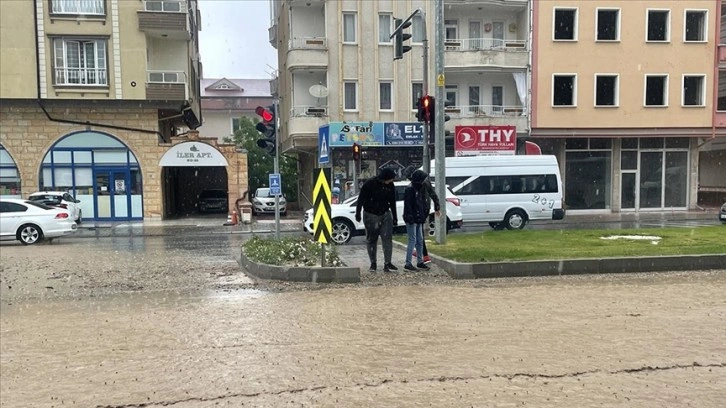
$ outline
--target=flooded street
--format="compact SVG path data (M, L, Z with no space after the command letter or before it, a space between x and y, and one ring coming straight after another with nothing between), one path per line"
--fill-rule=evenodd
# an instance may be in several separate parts
M38 247L0 246L4 287L11 276L17 287L4 291L0 319L0 406L5 407L241 407L419 407L505 407L524 406L549 407L627 406L638 407L722 407L726 392L726 274L719 272L562 277L440 282L408 286L368 285L303 285L275 291L241 283L248 280L225 261L239 243L230 239L228 249L209 250L208 237L198 239L199 243L161 250L169 237L146 237L144 246L123 244L120 250L107 240L85 239ZM36 295L31 281L14 276L25 265L63 264L64 273L84 275L83 268L102 267L114 259L127 257L134 251L133 266L116 267L115 288L130 275L143 290L108 290L98 272L86 273L97 277L74 286L82 277L69 279L67 291L51 296L41 290ZM94 251L96 263L90 263L84 251ZM23 297L9 294L26 284ZM225 278L238 283L222 286Z

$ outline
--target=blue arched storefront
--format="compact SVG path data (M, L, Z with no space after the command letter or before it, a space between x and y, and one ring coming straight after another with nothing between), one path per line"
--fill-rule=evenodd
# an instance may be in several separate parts
M143 220L143 180L140 166L133 152L120 140L109 134L96 131L81 131L66 135L54 144L43 159L38 182L41 190L53 190L68 191L80 201L84 219L92 219L104 221Z

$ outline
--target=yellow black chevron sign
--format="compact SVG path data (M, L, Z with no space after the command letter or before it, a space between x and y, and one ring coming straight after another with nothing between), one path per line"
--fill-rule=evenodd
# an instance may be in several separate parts
M331 214L331 200L332 196L331 191L331 168L316 168L314 170L313 209L313 214L314 220L313 224L314 232L314 239L322 243L329 243L331 240L332 229Z

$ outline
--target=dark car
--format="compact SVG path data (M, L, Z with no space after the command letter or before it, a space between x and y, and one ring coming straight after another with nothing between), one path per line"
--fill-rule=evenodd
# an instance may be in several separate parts
M199 212L205 213L208 212L227 212L228 208L228 194L226 190L211 189L201 191L199 197L198 206Z
M724 203L721 207L720 209L719 218L721 222L726 224L726 203Z

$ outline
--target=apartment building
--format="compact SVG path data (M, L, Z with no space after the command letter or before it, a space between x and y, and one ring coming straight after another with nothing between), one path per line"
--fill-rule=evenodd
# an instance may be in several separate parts
M270 43L279 51L278 77L273 83L273 92L279 99L281 152L298 154L300 166L299 189L301 205L311 205L312 169L320 166L319 137L329 141L329 149L325 152L337 181L343 186L363 182L385 166L401 173L406 166L421 166L423 156L422 127L415 119L417 98L427 93L434 95L435 76L434 61L434 2L425 0L332 1L318 0L272 0L271 11ZM526 0L506 0L496 1L465 0L445 2L445 79L446 113L452 118L446 125L451 130L460 125L511 126L521 138L529 135L530 3ZM407 43L413 49L394 63L394 44L390 38L396 18L404 19L420 8L424 13L414 16L409 32L413 36ZM351 148L353 142L362 145L362 168L356 173ZM425 35L429 45L429 78L424 82L423 52ZM326 136L319 134L319 129L328 126Z
M717 69L717 54L722 67L726 65L719 43L723 43L723 36L719 36L722 17L720 0L667 1L533 1L532 102L532 136L545 153L556 154L563 169L566 203L569 210L614 212L680 210L693 209L699 207L699 193L706 194L702 187L726 190L726 152L723 103L716 103L724 97L724 69Z
M219 143L223 143L225 138L230 138L239 127L239 122L242 117L247 117L251 119L259 119L254 110L259 106L267 107L273 104L274 100L270 92L270 81L266 79L204 78L201 82L201 106L203 114L203 124L198 129L201 134L216 137Z
M236 153L233 145L218 145L215 140L200 138L196 130L202 122L199 83L202 68L199 60L198 35L200 24L196 0L29 0L0 2L0 196L25 197L34 191L50 189L68 191L80 200L84 219L109 220L127 220L184 215L196 211L197 196L203 187L228 189L231 199L246 189L246 157Z

